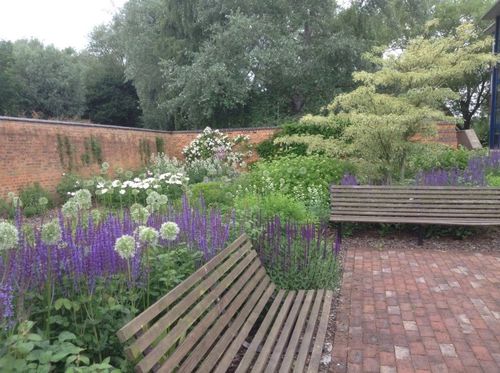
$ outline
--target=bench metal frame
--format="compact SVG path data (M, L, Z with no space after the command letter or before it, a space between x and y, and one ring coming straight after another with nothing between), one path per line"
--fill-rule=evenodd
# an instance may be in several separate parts
M317 372L319 368L332 304L333 292L329 290L288 291L276 289L247 236L243 235L168 293L118 331L119 340L127 345L125 351L128 358L135 363L137 372L157 371L162 372L225 372L230 368L237 372Z
M477 226L500 226L500 188L443 186L331 186L331 212L330 221L337 224L341 235L341 222L387 223L402 224L419 224L419 244L423 244L423 225Z

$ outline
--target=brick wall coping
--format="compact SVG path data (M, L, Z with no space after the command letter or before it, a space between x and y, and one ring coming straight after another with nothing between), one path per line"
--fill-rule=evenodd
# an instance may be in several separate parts
M18 117L0 116L0 121L4 120L7 121L27 122L31 123L51 125L74 126L89 128L97 128L121 130L145 132L161 133L165 134L180 133L201 133L203 129L187 130L171 130L169 131L152 129L120 126L89 123L53 120L48 120ZM247 131L280 129L278 126L263 126L261 127L250 127L228 128L216 128L223 132Z

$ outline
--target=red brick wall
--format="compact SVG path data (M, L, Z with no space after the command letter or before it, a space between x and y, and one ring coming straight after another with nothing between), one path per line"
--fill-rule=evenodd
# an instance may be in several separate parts
M99 166L95 162L85 166L81 156L85 153L85 143L92 135L101 144L102 158L114 168L137 169L142 166L140 143L147 140L152 152L156 152L156 137L164 139L164 150L171 157L182 158L182 149L196 137L199 131L187 131L167 132L88 124L0 117L0 197L5 198L8 192L16 191L34 182L38 182L45 188L53 192L61 179L62 173L69 171L61 165L58 137L64 141L67 138L73 149L71 153L74 166L73 172L86 176L99 171ZM258 143L272 136L277 128L250 128L248 129L238 129L222 130L231 137L241 133L249 136L252 144ZM457 146L456 133L453 124L440 124L439 135L435 141L442 142L454 147ZM67 165L69 155L63 154ZM65 147L61 148L65 154Z
M164 149L167 154L172 157L182 158L182 148L187 145L198 135L199 131L182 131L172 132L141 130L119 127L62 122L10 118L0 117L0 197L5 198L8 192L17 191L27 185L37 182L53 193L64 172L69 172L61 164L58 142L58 138L64 141L66 137L73 148L72 155L74 167L74 172L85 176L99 171L99 165L93 162L89 165L85 165L81 158L86 153L85 142L92 136L100 143L102 151L102 158L114 168L137 169L143 165L140 150L140 142L148 141L152 153L156 152L156 137L164 139ZM222 130L231 137L241 133L249 136L252 144L258 143L270 137L276 129L272 128L252 128L239 130ZM68 157L63 146L64 161L67 166Z
M414 140L418 141L429 142L434 142L444 144L449 146L453 148L458 148L458 135L456 129L456 125L452 123L441 122L437 124L437 132L435 136L422 139L420 136L415 136Z

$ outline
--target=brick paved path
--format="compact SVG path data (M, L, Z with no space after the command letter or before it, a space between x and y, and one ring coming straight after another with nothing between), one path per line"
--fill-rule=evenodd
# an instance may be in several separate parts
M461 251L442 251L426 249L412 249L392 251L383 251L372 249L348 248L346 255L341 297L337 319L337 328L332 355L333 372L492 372L500 373L500 251L493 254L472 253Z

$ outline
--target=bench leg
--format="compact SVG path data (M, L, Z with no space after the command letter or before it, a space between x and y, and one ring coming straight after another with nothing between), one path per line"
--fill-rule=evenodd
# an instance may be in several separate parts
M424 226L420 225L419 224L418 231L418 240L417 242L418 246L422 246L423 245L424 233Z
M335 243L335 254L336 256L339 252L341 248L342 238L342 225L343 224L339 223L337 225L337 233Z

